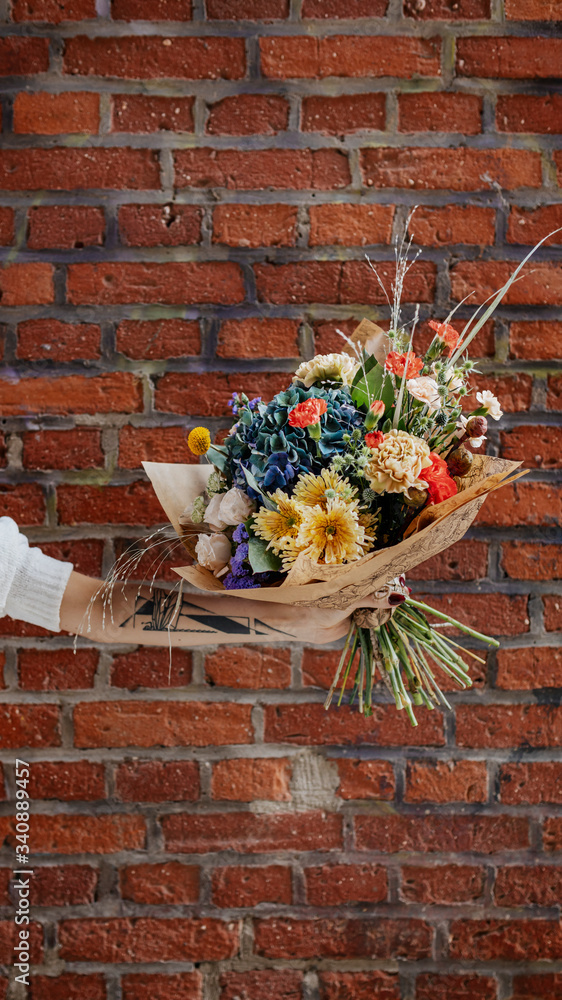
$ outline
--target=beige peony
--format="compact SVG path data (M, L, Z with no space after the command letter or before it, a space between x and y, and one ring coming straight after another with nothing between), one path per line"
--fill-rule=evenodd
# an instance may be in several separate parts
M392 429L384 436L384 440L372 453L372 457L364 471L371 487L376 493L403 493L408 495L411 488L424 490L428 485L423 478L423 470L431 466L430 450L425 441L404 431Z
M338 354L334 353L326 355L317 355L309 361L303 362L296 371L293 382L301 381L308 389L317 382L330 381L338 381L350 387L360 364L347 354Z
M432 378L428 376L420 376L416 378L408 379L406 384L408 392L417 400L425 404L428 408L429 414L441 408L441 399L437 382Z
M211 535L199 534L195 550L199 565L211 571L216 575L227 565L231 557L231 543L224 534L216 533Z

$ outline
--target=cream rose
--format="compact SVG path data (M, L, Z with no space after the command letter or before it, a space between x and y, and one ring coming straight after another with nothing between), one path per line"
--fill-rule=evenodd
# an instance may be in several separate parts
M402 493L408 495L410 489L425 489L428 483L423 478L423 470L431 466L430 450L425 441L404 431L392 429L387 433L379 446L373 451L371 460L365 467L365 474L372 489L378 493Z
M216 575L227 565L231 557L231 545L227 537L221 533L216 533L211 535L199 534L195 550L198 562L201 566L210 570Z
M407 380L406 385L408 391L414 398L423 403L428 407L430 413L438 410L441 406L441 399L437 382L429 376L419 376L419 377Z
M503 414L499 401L489 389L476 393L476 397L482 406L487 408L486 416L490 416L495 420L499 420Z
M238 525L246 520L255 509L255 505L247 495L241 490L234 487L229 490L224 494L220 495L221 501L219 511L219 518L228 525Z
M317 382L328 381L338 381L347 386L351 386L356 373L359 367L359 363L347 354L338 354L334 353L326 355L317 355L309 361L303 362L298 368L292 381L301 381L308 389Z
M219 531L223 529L227 526L227 522L221 517L221 507L224 494L214 494L206 508L205 513L205 521L212 527Z

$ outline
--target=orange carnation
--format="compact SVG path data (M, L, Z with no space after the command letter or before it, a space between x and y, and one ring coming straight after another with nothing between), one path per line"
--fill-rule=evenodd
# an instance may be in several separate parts
M458 345L460 338L459 333L449 324L442 322L431 320L428 325L434 332L439 339L445 344L448 349L447 353L449 357L451 356L453 351Z
M365 439L365 444L372 449L377 448L381 444L384 439L384 433L380 431L374 431L366 434Z
M450 477L446 462L440 456L433 452L430 452L431 466L423 470L423 477L427 483L427 489L429 497L428 505L437 504L450 497L455 495L458 491L457 486L453 479Z
M288 422L290 426L304 428L319 423L321 415L327 411L327 402L322 399L310 398L296 405L288 414Z
M406 378L413 378L418 376L422 370L424 363L422 359L417 357L414 352L410 351L402 353L391 351L387 356L385 362L385 368L394 374L399 377L403 377L406 371Z

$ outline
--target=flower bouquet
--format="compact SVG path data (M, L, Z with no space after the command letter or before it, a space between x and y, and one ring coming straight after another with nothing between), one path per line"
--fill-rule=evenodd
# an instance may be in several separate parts
M459 645L426 619L428 614L491 646L499 643L414 599L404 582L407 571L463 537L489 492L523 475L516 463L470 452L485 440L488 420L502 417L498 400L488 391L476 393L479 406L464 414L463 403L474 364L465 354L468 346L521 269L522 263L486 309L481 307L460 335L447 320L430 322L434 337L424 355L412 351L417 316L407 325L400 317L400 289L410 264L406 254L399 252L389 333L365 319L338 354L320 355L299 365L288 387L268 403L236 392L231 401L235 422L223 444L212 444L206 427L192 429L187 442L194 454L207 457L208 465L143 464L169 519L196 564L175 569L181 577L199 589L255 599L295 606L297 615L307 606L347 608L374 594L393 608L355 610L326 705L327 709L337 688L366 715L371 714L373 685L378 671L400 710L416 725L414 706L449 705L438 683L441 670L465 688L472 684Z

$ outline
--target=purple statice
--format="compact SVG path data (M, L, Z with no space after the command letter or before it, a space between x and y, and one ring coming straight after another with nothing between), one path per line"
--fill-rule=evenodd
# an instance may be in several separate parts
M248 405L250 410L253 411L261 401L263 399L260 397L256 397L249 401Z
M238 544L243 542L247 542L249 537L248 533L243 522L234 529L232 536L233 541Z
M223 578L223 582L226 589L252 589L269 584L278 578L278 574L272 572L252 573L250 567L243 566L240 572L231 572Z

